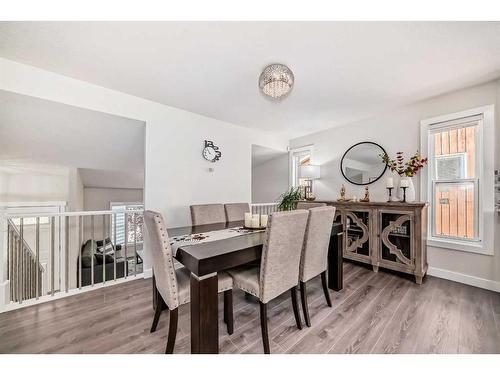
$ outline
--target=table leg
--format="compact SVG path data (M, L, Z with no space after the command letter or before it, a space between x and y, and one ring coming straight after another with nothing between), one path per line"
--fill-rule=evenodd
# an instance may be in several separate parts
M336 235L337 238L332 237L330 240L328 256L328 288L337 291L343 290L343 260L342 253L343 237L342 232Z
M196 354L208 353L211 354L218 354L219 350L218 308L218 280L217 273L213 273L205 276L199 277L191 273L190 283L191 335L191 353Z

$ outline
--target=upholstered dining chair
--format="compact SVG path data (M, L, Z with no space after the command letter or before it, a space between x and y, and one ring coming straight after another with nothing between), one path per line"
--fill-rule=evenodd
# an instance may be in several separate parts
M190 208L191 213L192 225L201 225L226 222L226 217L223 204L204 204L202 205L191 205Z
M302 329L302 325L297 300L297 289L301 253L307 223L308 211L304 210L295 210L286 212L277 212L270 215L266 232L266 239L263 247L260 266L243 266L228 271L233 278L234 286L257 297L260 303L260 316L263 345L265 354L270 354L267 320L267 306L270 301L287 291L291 292L292 305L296 322L298 329Z
M233 221L243 221L244 219L244 214L248 212L251 212L250 207L248 203L233 203L229 204L224 205L226 217L226 221L230 222Z
M330 295L328 289L326 276L328 251L330 239L335 213L335 208L330 206L318 207L309 209L309 214L300 263L299 281L302 306L306 324L309 328L311 324L308 308L306 283L313 278L321 274L322 285L324 293L328 306L332 306Z
M186 268L174 269L173 257L168 235L162 215L160 213L151 211L144 211L144 217L145 225L152 256L155 285L157 296L157 302L153 321L150 332L155 332L161 313L165 307L170 311L169 330L165 354L173 353L177 331L178 317L178 307L190 302L190 273ZM231 277L226 273L222 272L218 274L218 292L224 292L224 320L227 325L227 331L230 336L233 332L233 309L232 294L233 282Z
M318 207L322 207L326 206L326 203L314 202L297 202L297 206L296 209L308 209Z

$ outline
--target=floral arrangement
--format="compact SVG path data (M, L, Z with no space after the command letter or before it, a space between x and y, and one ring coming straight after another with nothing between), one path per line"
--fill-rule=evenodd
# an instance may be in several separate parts
M395 160L390 158L387 153L380 154L383 162L389 167L392 172L396 172L400 176L412 177L416 175L418 171L424 167L428 163L428 158L422 158L418 151L405 162L403 152L397 152Z

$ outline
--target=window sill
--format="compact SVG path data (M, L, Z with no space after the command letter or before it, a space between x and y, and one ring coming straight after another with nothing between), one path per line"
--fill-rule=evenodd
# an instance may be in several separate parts
M484 242L470 243L465 243L460 241L456 241L448 239L434 238L429 238L427 241L427 246L431 246L434 247L460 251L485 255L493 256L494 254L492 250L487 250L490 248L485 246Z

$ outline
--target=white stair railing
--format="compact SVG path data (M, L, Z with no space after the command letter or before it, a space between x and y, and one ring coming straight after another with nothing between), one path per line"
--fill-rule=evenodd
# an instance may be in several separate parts
M4 286L3 306L0 304L0 311L8 310L27 304L32 304L91 289L142 275L142 240L143 210L127 209L120 211L92 211L34 214L3 214L0 218L3 222L1 228L6 231L6 240L0 242L0 247L6 247L6 257L0 257L0 267L7 272L0 272L0 285ZM123 243L117 244L117 232L124 233ZM119 222L125 228L116 228Z
M37 299L40 295L42 290L42 280L44 269L40 262L38 252L35 253L23 238L23 219L20 220L21 225L19 230L12 220L8 219L7 226L7 278L12 281L9 284L9 289L11 301L16 302L23 300L35 298ZM38 231L37 233L37 239L39 238Z
M279 211L278 207L278 203L252 203L251 205L250 203L251 210L253 214L271 214L271 213Z

